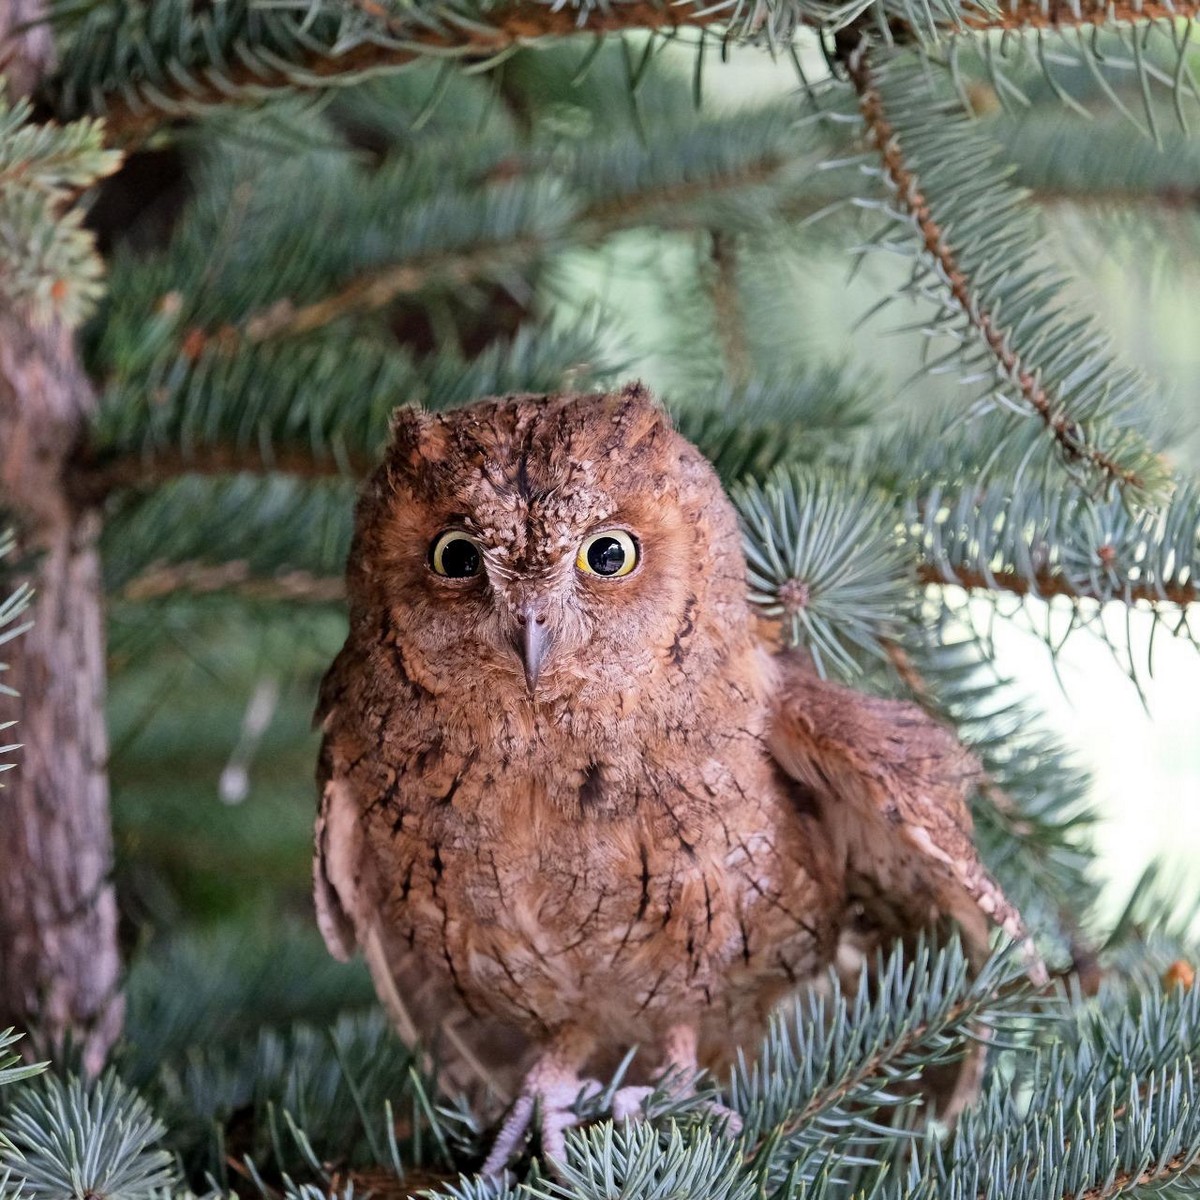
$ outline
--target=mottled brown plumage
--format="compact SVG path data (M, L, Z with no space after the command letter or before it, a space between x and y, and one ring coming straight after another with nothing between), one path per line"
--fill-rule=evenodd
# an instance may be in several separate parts
M361 496L349 566L350 636L324 682L315 898L329 948L342 958L363 946L380 994L405 1038L438 1042L453 1081L518 1099L488 1166L497 1170L524 1131L535 1095L542 1099L544 1150L556 1155L583 1069L606 1070L635 1042L662 1067L724 1066L738 1045L754 1044L773 1005L841 957L952 917L975 952L985 949L990 919L1022 939L1020 919L977 861L965 799L977 767L952 736L913 706L869 698L816 678L799 656L763 645L750 612L737 519L711 468L637 384L614 396L506 397L440 416L401 409L387 456ZM604 530L624 530L637 544L637 567L621 577L600 577L576 565L583 539ZM446 579L431 568L431 546L444 530L463 530L480 554L478 575ZM628 1112L641 1093L627 1092L618 1107Z

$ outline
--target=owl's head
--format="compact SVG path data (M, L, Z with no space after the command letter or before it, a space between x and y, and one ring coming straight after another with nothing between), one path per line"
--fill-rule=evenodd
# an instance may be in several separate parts
M652 680L656 688L721 670L724 659L750 645L750 621L745 595L745 569L736 517L709 463L671 427L669 419L640 383L610 395L511 396L444 413L397 410L389 452L362 496L350 566L351 620L385 629L410 679L436 696L508 705L569 703L572 709L618 696L635 705Z

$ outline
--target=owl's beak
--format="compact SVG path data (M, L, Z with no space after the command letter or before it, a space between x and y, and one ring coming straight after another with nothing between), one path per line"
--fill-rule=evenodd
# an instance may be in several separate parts
M517 619L521 627L518 637L518 651L521 657L528 689L531 696L535 693L536 685L540 670L551 644L551 637L547 627L545 613L538 612L534 605L527 605Z

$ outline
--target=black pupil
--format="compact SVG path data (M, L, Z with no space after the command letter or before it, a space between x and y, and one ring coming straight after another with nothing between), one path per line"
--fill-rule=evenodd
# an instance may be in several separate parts
M587 552L587 561L594 572L599 575L608 576L617 574L625 565L626 557L626 550L617 539L610 537L601 537L594 540L589 546Z
M476 575L480 568L480 555L476 546L466 538L458 537L446 542L441 551L441 568L446 577L463 578Z

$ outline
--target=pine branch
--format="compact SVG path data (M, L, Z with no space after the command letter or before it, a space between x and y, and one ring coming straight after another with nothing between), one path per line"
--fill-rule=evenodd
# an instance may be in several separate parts
M1004 31L1060 30L1115 24L1137 25L1160 22L1172 24L1182 20L1194 20L1200 17L1200 4L1192 0L1176 3L1171 0L1118 0L1114 3L1107 3L1103 0L1071 0L1065 4L1050 0L1003 0L989 16L967 21L971 30Z
M485 395L519 391L550 392L572 386L583 390L615 376L621 362L607 362L597 320L586 318L567 328L524 328L513 340L497 341L470 360L456 350L433 353L417 361L383 341L330 330L296 341L282 340L249 346L230 356L220 346L180 350L171 345L130 376L114 379L103 394L90 445L76 463L71 482L78 498L94 503L118 489L147 487L182 474L230 474L242 471L275 472L306 479L334 475L363 478L375 466L387 437L389 415L400 401L448 408Z
M79 503L95 505L114 493L126 490L148 491L185 475L220 477L245 473L286 475L299 480L318 480L341 476L364 478L377 463L378 455L342 452L338 458L317 456L310 450L295 446L249 447L241 448L213 444L194 451L162 450L99 462L82 461L70 479L71 494Z
M23 1035L10 1028L0 1031L0 1087L32 1078L44 1071L48 1063L22 1064L20 1055L13 1052L13 1048L21 1039ZM6 1144L0 1136L0 1148Z
M1137 494L1156 495L1164 485L1163 467L1141 438L1129 429L1129 402L1145 390L1138 378L1114 366L1089 319L1069 319L1055 306L1062 284L1035 263L1037 239L1024 199L994 166L995 147L975 130L956 102L944 99L928 73L933 65L895 54L882 68L875 65L868 40L844 56L864 126L880 159L889 201L884 210L891 221L909 230L905 252L918 251L918 266L904 290L933 304L935 315L925 324L928 336L947 335L953 344L947 359L959 359L968 378L988 374L996 383L981 398L991 407L1030 415L1041 423L1068 469L1099 485L1115 484Z
M929 1140L906 1170L891 1179L884 1194L890 1199L938 1196L970 1200L1000 1193L1060 1200L1082 1196L1114 1198L1147 1183L1157 1189L1173 1183L1188 1185L1200 1159L1200 1115L1195 1104L1200 1085L1193 1057L1195 1026L1190 1020L1160 1025L1140 1015L1140 1006L1155 1010L1154 993L1162 988L1155 979L1148 988L1132 989L1115 1016L1101 1012L1095 1019L1099 1035L1118 1049L1123 1024L1134 1026L1153 1043L1152 1065L1142 1072L1132 1063L1097 1055L1087 1036L1046 1049L1036 1060L1024 1103L1018 1104L1010 1092L994 1085L977 1109L964 1115L953 1141L941 1145Z
M570 1139L568 1160L561 1170L561 1181L521 1189L530 1200L572 1200L643 1196L676 1200L752 1200L762 1194L745 1166L737 1142L706 1129L686 1135L674 1124L664 1137L649 1124L629 1124L622 1130L608 1121ZM444 1194L465 1200L472 1196L466 1189L451 1189Z
M793 1018L777 1014L754 1064L739 1062L731 1083L731 1105L745 1117L743 1138L757 1169L779 1186L802 1160L809 1178L838 1163L840 1149L862 1138L879 1142L891 1115L919 1100L909 1086L931 1068L960 1058L974 1038L995 1036L1014 1025L1014 1015L1029 1016L1031 988L1015 953L1000 954L976 972L956 941L934 950L923 940L908 954L897 944L887 956L863 966L859 980L844 991L835 979L830 997L816 994L799 1003ZM909 1138L900 1124L892 1133L893 1145ZM1058 1021L1052 1009L1041 1014L1043 1019Z
M1092 111L1098 104L1107 105L1126 122L1141 129L1160 151L1170 138L1163 126L1174 123L1186 134L1189 108L1200 96L1193 67L1191 42L1196 16L1193 8L1178 10L1180 20L1162 11L1172 6L1153 3L1145 8L1155 18L1125 24L1129 6L1117 4L1118 19L1099 18L1090 2L1078 12L1085 23L1032 28L1025 34L1006 38L1003 52L984 40L976 48L996 99L1007 108L1027 108L1040 98L1076 110ZM1127 172L1131 162L1113 163L1117 179ZM1127 140L1122 149L1135 160L1141 156ZM951 49L949 60L959 76L956 49ZM1099 144L1093 148L1097 156L1105 153Z
M10 106L0 89L0 304L29 314L39 323L55 319L76 326L91 310L99 296L102 267L91 233L83 227L83 211L68 206L73 192L116 170L121 155L101 148L101 124L88 119L63 127L32 123L32 107L24 98Z
M511 152L500 165L483 158L474 172L469 154L449 171L444 145L397 155L377 171L365 175L350 162L315 161L303 187L290 190L284 205L272 189L270 207L254 206L255 245L243 248L229 232L229 214L245 191L260 192L266 173L280 164L260 156L237 171L223 160L195 212L177 232L169 261L147 264L117 262L113 285L119 296L105 341L130 340L154 318L145 310L176 294L189 309L173 316L182 343L194 357L211 346L233 356L248 343L314 331L348 315L368 312L431 289L458 290L487 279L506 280L569 247L596 245L620 231L643 226L675 230L706 229L716 208L726 225L762 229L809 213L829 200L826 187L795 189L813 144L795 134L790 112L777 107L734 116L648 125L646 146L632 152L624 137L555 146L548 152ZM323 223L331 209L340 212L339 228L379 230L374 238L331 235L316 245L296 242L295 231ZM239 247L226 252L241 270L213 272L213 248L231 240ZM284 253L290 260L286 280L276 280L269 268ZM213 283L197 295L182 280L212 275ZM744 192L754 201L730 211Z
M325 327L346 316L382 308L403 296L412 295L433 287L453 289L473 283L485 276L528 266L555 246L556 238L525 235L502 243L484 244L464 252L434 254L358 276L324 299L297 308L284 300L246 318L244 325L246 341L252 344L272 338L303 335ZM224 337L221 330L210 337L225 352L235 352L237 339ZM197 329L195 344L204 345L207 336Z
M724 231L716 230L711 233L711 255L712 275L710 287L716 333L722 347L726 375L734 388L744 388L749 380L751 369L745 322L741 309L738 279L738 254L735 240Z
M1071 72L1073 93L1087 108L1089 116L1063 110L1056 96L1041 101L1020 115L997 117L987 123L1016 169L1016 177L1040 205L1072 204L1087 207L1089 219L1096 210L1115 211L1142 208L1125 227L1133 230L1144 221L1146 205L1168 210L1190 211L1200 203L1200 144L1184 130L1163 130L1157 144L1153 138L1132 136L1128 118L1122 114L1091 111L1105 98L1082 95ZM1165 241L1175 252L1175 231L1156 223L1145 229L1144 243Z
M764 481L782 465L818 464L869 424L871 380L838 368L826 367L803 372L799 370L752 376L740 386L727 381L717 387L688 384L666 400L678 432L698 446L728 487L754 480Z
M699 201L710 202L723 193L771 181L787 163L773 153L758 162L751 162L718 181L706 179L653 188L640 195L624 195L619 200L605 199L582 211L571 224L569 235L557 230L547 236L529 235L456 253L437 254L370 272L350 281L325 299L296 309L285 303L247 317L243 328L249 341L310 332L351 313L359 313L381 308L402 296L415 294L431 287L458 287L477 281L480 277L528 266L565 245L593 247L618 232L646 225L678 231L703 228L702 217L688 215L687 206ZM806 197L787 206L787 219L797 220L823 206L824 199Z
M271 581L268 591L282 579L312 578L331 581L341 579L351 536L355 491L355 481L339 476L303 481L284 476L209 478L187 475L164 484L143 495L128 493L112 503L101 541L108 594L118 595L141 578L149 595L162 596L161 580L195 578L200 584L215 582L217 570L229 572L228 581L247 587L251 581Z
M913 599L910 567L896 531L895 511L886 495L857 480L826 471L780 467L764 483L750 482L733 493L742 520L751 600L767 620L781 620L790 643L808 647L820 672L829 666L850 677L862 672L858 652L884 658L883 639L894 633Z
M1131 512L1118 496L1104 501L1042 485L1019 474L1011 478L995 477L983 486L969 478L916 486L905 502L905 520L919 556L918 577L924 584L955 584L976 591L1043 599L1066 598L1072 603L1073 625L1103 629L1103 608L1109 601L1150 610L1156 623L1166 624L1174 634L1197 640L1190 626L1188 606L1196 601L1200 570L1200 487L1182 482L1162 508Z
M21 1090L0 1122L0 1132L10 1140L7 1148L0 1146L0 1167L10 1172L18 1194L33 1200L85 1200L89 1197L120 1196L135 1200L151 1200L177 1181L172 1156L157 1146L167 1129L151 1112L146 1102L110 1073L93 1083L48 1076Z
M129 581L118 594L119 599L134 603L143 603L177 596L184 593L195 596L228 593L256 602L329 605L341 603L345 598L345 582L339 577L316 577L303 570L284 571L265 578L256 578L246 561L230 561L217 564L190 562L153 566Z
M455 0L415 8L386 2L347 6L308 0L256 8L249 0L229 0L216 9L179 0L157 0L120 18L96 8L80 17L68 10L58 18L60 40L66 47L63 64L44 94L58 116L105 115L112 139L126 147L146 140L163 122L235 103L254 103L282 90L308 91L350 84L383 72L394 72L422 58L474 62L498 60L517 47L578 35L604 36L636 31L672 33L682 28L714 29L726 40L759 42L775 48L787 44L801 25L834 32L860 16L861 8L813 0L712 6L697 0L682 4L627 0L612 5L591 0L564 8L537 0L515 0L498 8ZM945 0L933 8L905 0L884 0L879 14L894 38L935 42L946 34L1077 29L1119 22L1133 26L1195 18L1200 11L1196 1L1127 0L1105 5L1096 0L1060 6L1048 0L1015 0L1000 7L972 0Z
M282 3L276 13L257 11L245 0L231 0L215 13L160 1L157 6L165 20L130 19L127 29L113 28L111 16L98 12L75 31L64 29L68 50L58 74L46 90L58 112L103 114L109 139L125 148L145 142L164 121L197 114L235 102L256 103L278 91L308 91L351 84L383 72L395 71L423 58L495 59L515 48L569 35L603 35L637 30L660 31L729 23L731 12L693 0L686 6L650 0L626 0L588 8L560 7L535 0L519 0L497 8L458 4L432 5L406 19L389 16L383 4L356 9L308 3L294 5L300 12L293 16ZM114 61L97 61L96 44L110 48Z

